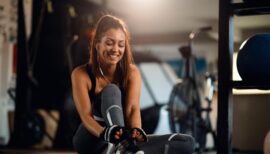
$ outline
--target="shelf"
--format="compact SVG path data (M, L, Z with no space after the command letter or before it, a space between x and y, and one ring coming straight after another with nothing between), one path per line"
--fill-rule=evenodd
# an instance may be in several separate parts
M259 89L266 90L270 90L270 81L266 82L253 82L237 81L232 81L231 85L232 85L233 88L240 89Z
M250 15L261 15L270 14L270 2L268 1L259 1L261 2L243 3L234 3L232 4L233 12L234 14L239 16Z
M270 95L270 91L268 90L251 89L232 89L233 96L240 95Z
M233 21L234 15L238 16L259 15L263 15L270 14L270 0L243 0L245 3L233 3L228 0L219 0L219 34L218 57L218 109L217 132L217 154L232 154L232 133L233 123L232 118L233 114L233 100L232 98L234 94L245 94L242 92L248 89L258 89L267 91L270 91L270 81L262 82L231 81L232 68L232 64L234 44L233 35L234 37L234 23ZM238 93L234 93L236 89ZM248 94L253 94L252 92Z

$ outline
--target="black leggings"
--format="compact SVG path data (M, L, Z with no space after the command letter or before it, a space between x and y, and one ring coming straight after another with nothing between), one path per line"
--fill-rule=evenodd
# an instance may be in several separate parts
M194 140L192 136L181 134L169 134L165 135L148 135L149 142L143 143L138 144L139 149L143 151L146 154L154 153L152 154L172 154L176 153L187 154L191 154L194 150ZM102 90L101 95L101 112L105 122L107 126L114 125L124 126L124 119L121 102L121 94L120 90L117 86L113 84L109 84ZM102 153L102 150L105 149L108 144L104 141L91 134L85 127L81 124L78 128L73 138L73 144L76 151L80 154L98 154Z
M121 92L117 85L112 84L108 84L102 91L100 97L100 102L96 102L96 103L100 103L100 108L101 112L104 122L100 121L97 121L102 125L112 126L111 125L125 126L123 113L122 109L121 98ZM83 125L84 124L80 124L73 138L73 144L76 151L80 154L93 154L97 153L97 154L101 153L102 149L107 145L107 143L101 139L98 138L90 133ZM93 108L94 111L97 108ZM96 119L101 119L101 117L100 117ZM96 112L100 112L100 111L96 111Z

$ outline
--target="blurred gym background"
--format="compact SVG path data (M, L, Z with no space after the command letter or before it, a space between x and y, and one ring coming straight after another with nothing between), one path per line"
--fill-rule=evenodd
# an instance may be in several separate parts
M205 152L216 152L216 141L218 78L218 40L219 4L217 0L191 0L187 1L179 0L166 1L162 0L30 0L0 0L0 151L15 149L50 150L56 150L73 151L72 142L72 137L80 121L74 106L71 91L70 73L74 67L88 62L89 56L89 40L95 23L101 15L109 13L123 18L128 25L131 35L131 43L135 62L141 71L143 79L142 96L140 100L143 126L147 133L157 134L181 132L181 127L190 122L199 123L197 118L202 121L197 130L188 130L184 133L195 135L198 143L197 148ZM235 151L241 152L262 153L265 137L270 128L270 92L265 90L238 90L234 89L232 146ZM192 60L193 76L198 82L198 88L192 90L200 92L199 105L204 110L197 111L200 115L194 119L186 119L180 122L172 120L180 113L173 110L175 101L180 109L190 108L177 103L172 92L175 85L182 82L187 72L187 61L190 57ZM270 32L270 16L266 15L256 16L234 17L234 30L233 80L241 80L236 68L236 60L240 45L247 39L255 34ZM241 0L234 0L240 4ZM186 50L188 56L184 55Z

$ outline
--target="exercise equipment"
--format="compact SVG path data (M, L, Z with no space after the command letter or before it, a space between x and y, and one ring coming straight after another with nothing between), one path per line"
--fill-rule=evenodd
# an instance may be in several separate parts
M195 139L197 144L196 145L197 151L203 152L202 151L206 150L206 138L208 133L212 134L215 141L216 137L211 125L210 118L211 106L212 94L209 95L210 97L206 99L208 104L206 108L201 107L202 100L201 102L201 93L199 92L199 88L196 83L196 81L190 78L186 78L181 82L175 85L171 94L169 104L169 111L170 127L173 132L179 132L192 135ZM206 113L205 119L201 114ZM213 83L212 79L208 79L212 81Z
M171 93L169 103L169 117L170 127L173 132L179 132L192 135L195 139L196 143L196 152L202 152L208 150L206 147L206 138L208 133L212 134L214 142L214 149L216 142L216 136L214 131L212 128L210 119L211 105L212 99L214 92L214 84L215 78L211 75L207 75L205 79L201 79L196 71L195 58L192 54L192 42L195 37L199 32L208 30L212 29L209 27L205 27L190 33L189 38L189 42L188 46L182 46L179 50L184 60L184 69L182 82L175 84ZM208 90L208 94L205 99L203 93L204 82L207 81ZM207 107L205 108L202 107L202 101L207 101ZM207 113L205 117L203 117L203 113Z
M264 33L260 34L257 34L253 36L252 36L243 42L239 50L239 52L237 58L237 67L239 74L241 77L243 81L252 82L257 81L269 81L270 77L270 70L269 72L270 65L269 60L270 62L270 33Z
M19 128L22 132L20 137L26 139L21 144L25 146L30 146L41 142L44 136L45 132L45 122L43 118L39 113L31 111L33 112L26 114L23 115L21 122L20 120Z

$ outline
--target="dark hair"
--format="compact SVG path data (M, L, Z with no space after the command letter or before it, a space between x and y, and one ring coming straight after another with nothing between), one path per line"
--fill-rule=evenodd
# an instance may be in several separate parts
M94 72L94 74L98 74L101 75L99 71L99 67L97 55L97 51L95 47L96 43L99 42L104 35L105 32L112 28L118 29L120 28L125 34L125 39L126 37L125 44L125 51L123 57L119 62L117 65L117 70L116 70L120 78L120 81L122 81L122 83L120 83L120 86L125 89L127 87L128 77L130 73L130 64L134 63L133 62L133 59L130 46L130 36L125 23L121 19L111 15L103 15L98 21L96 25L95 30L92 37L90 47L90 62L92 69Z

